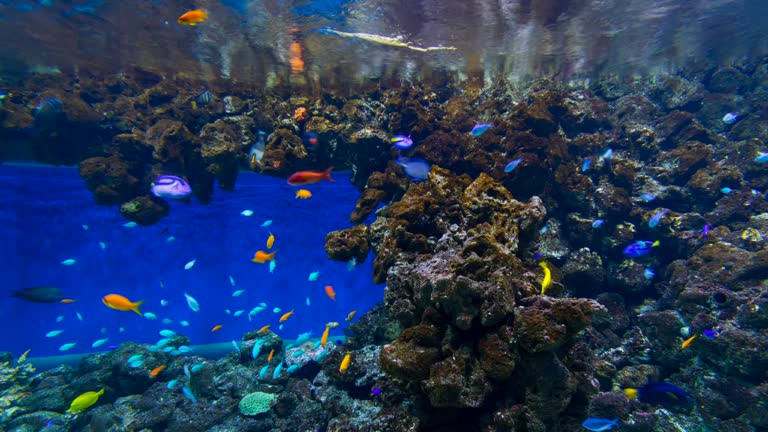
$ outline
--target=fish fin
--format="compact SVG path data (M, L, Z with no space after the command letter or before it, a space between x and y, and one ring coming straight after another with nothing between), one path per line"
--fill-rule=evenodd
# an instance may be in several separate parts
M335 168L332 166L328 168L323 172L323 178L328 181L335 182L335 181L330 175L331 171Z
M142 300L140 301L135 303L131 309L133 311L139 315L139 316L143 316L144 315L140 312L139 307L143 304L144 300Z

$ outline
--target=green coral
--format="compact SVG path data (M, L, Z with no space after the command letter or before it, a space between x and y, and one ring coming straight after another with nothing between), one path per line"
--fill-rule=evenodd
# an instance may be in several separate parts
M239 402L239 409L242 414L245 415L253 416L264 413L270 410L272 403L276 397L274 394L261 392L255 392L247 395Z

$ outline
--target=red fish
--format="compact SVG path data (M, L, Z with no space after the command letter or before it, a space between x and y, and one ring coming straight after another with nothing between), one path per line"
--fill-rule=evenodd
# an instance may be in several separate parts
M299 186L317 183L321 182L323 180L331 181L331 182L335 181L331 178L330 174L333 168L334 167L330 167L324 171L303 171L297 172L290 176L287 181L289 185L295 186Z

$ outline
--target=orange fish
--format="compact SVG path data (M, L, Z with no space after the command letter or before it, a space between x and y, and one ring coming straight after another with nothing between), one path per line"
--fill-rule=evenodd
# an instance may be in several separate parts
M296 192L295 197L297 199L308 199L312 197L312 195L310 191L305 189L301 189Z
M275 351L273 348L270 352L270 353L268 357L268 363L272 361Z
M329 336L330 326L326 326L325 330L321 338L321 346L323 346L327 343L328 337Z
M300 171L293 174L287 180L288 184L294 186L302 186L304 185L318 183L324 180L333 182L334 181L330 174L333 168L334 167L330 167L324 171Z
M262 333L266 332L270 327L270 325L266 325L259 329L257 333L261 334Z
M162 371L166 369L167 366L165 364L155 368L150 371L149 376L150 378L154 378L158 376Z
M339 371L340 373L344 373L348 368L351 362L351 353L347 353L343 359L340 366Z
M59 301L62 303L63 303L67 304L76 302L76 300L72 299L71 299L66 298Z
M111 308L122 311L133 311L139 315L139 316L143 316L139 310L139 306L143 303L143 300L136 302L132 302L124 296L117 294L108 294L102 298L102 303Z
M195 26L200 23L204 22L208 17L207 11L200 9L195 9L197 10L192 10L185 13L178 18L177 23L184 25Z
M266 245L268 249L271 249L273 245L275 240L275 236L270 232L267 240Z
M211 332L215 332L219 331L222 327L222 325L218 324L220 325L216 325L212 328Z
M356 313L356 310L354 310L350 312L345 319L348 322L352 320Z
M696 335L694 335L683 342L681 348L684 349L688 348L696 337L698 336Z
M334 302L336 298L336 294L332 286L329 285L324 288L325 292L329 298L331 298Z
M294 311L292 309L291 311L286 313L280 317L279 322L284 322L293 315Z
M256 252L251 260L253 262L263 264L267 261L274 261L274 255L275 255L277 251L272 251L274 252L268 253L260 250Z

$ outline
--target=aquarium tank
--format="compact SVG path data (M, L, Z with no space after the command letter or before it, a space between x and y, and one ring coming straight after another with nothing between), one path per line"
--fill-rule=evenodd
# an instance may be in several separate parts
M152 0L0 0L0 271L4 281L0 298L0 432L273 432L603 432L768 432L768 7L766 0Z

